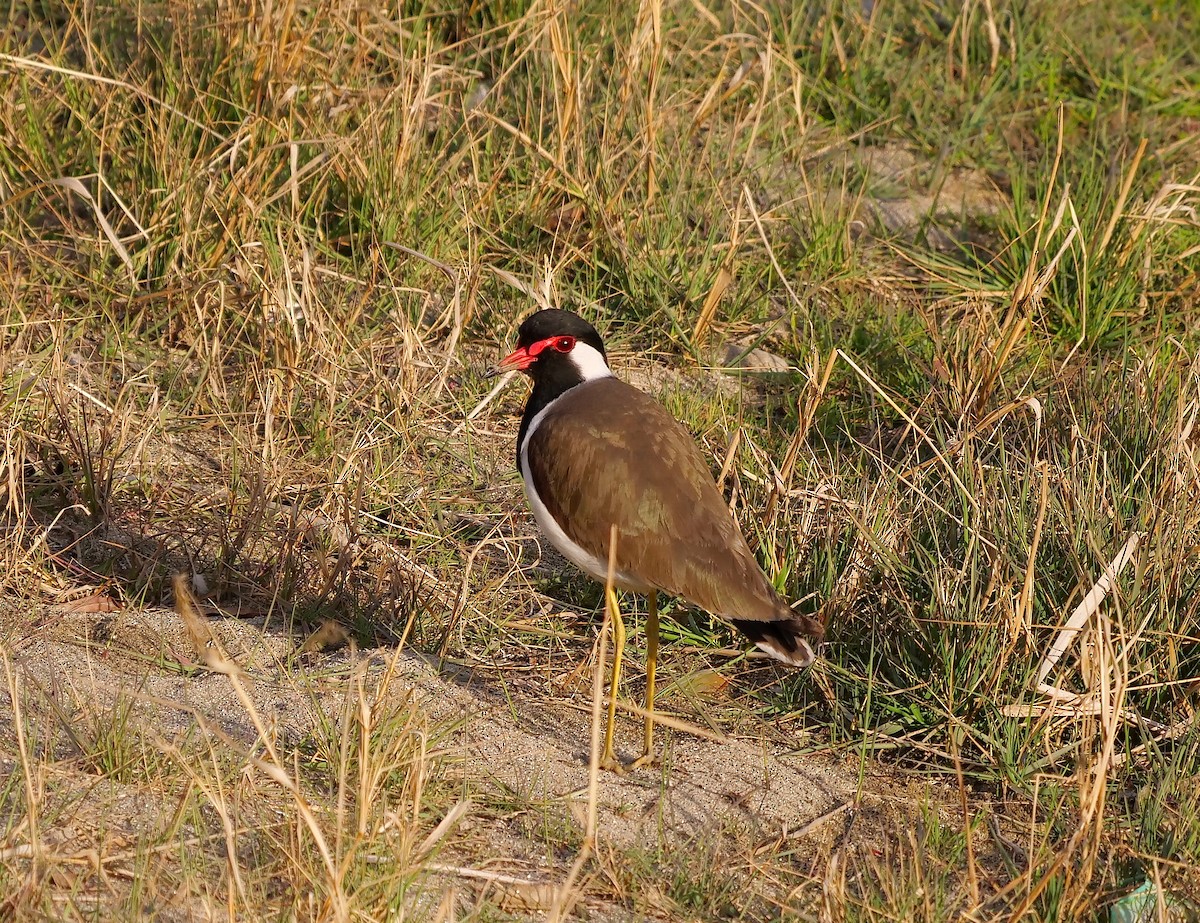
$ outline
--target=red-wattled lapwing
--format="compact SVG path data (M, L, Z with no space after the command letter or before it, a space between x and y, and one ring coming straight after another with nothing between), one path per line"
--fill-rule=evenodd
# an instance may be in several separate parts
M534 384L518 432L517 462L538 527L567 559L599 582L606 582L613 525L617 530L614 581L619 588L648 594L645 753L631 764L634 769L653 761L653 706L658 639L657 592L672 594L729 621L770 656L793 666L807 666L815 657L809 638L819 638L824 630L818 622L793 612L762 571L716 485L694 439L656 400L612 375L601 338L591 325L572 312L542 309L519 327L517 348L502 361L496 371L522 370ZM625 632L614 604L614 657L602 767L620 770L613 748L613 725Z

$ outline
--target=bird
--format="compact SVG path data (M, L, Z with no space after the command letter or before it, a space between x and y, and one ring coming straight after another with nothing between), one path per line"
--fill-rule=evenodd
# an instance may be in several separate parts
M654 764L653 709L658 651L658 594L672 595L727 621L777 661L799 668L815 659L814 643L823 636L823 624L793 610L766 576L728 507L694 438L656 399L613 375L602 338L592 324L570 310L544 309L529 316L518 328L516 347L490 373L494 375L519 370L533 381L517 435L516 462L536 525L566 559L597 582L608 583L610 546L614 542L612 585L647 596L647 648L643 754L626 766L615 757L613 727L625 632L619 609L612 598L614 650L602 768L617 772Z

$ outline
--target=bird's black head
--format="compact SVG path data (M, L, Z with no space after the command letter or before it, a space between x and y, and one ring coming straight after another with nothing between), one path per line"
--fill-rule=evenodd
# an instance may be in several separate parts
M611 376L603 342L594 327L576 314L561 310L542 310L527 318L519 328L517 346L499 365L499 371L521 370L534 379L535 391L551 391L555 395L587 380Z
M564 310L541 310L524 321L518 331L517 348L502 361L495 371L502 372L520 370L532 378L534 386L526 405L518 435L518 466L521 446L533 419L553 401L567 391L588 381L611 377L603 342L594 327L577 315Z

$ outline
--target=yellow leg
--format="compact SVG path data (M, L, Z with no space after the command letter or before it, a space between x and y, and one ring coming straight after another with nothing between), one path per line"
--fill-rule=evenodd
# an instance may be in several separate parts
M615 755L613 743L616 703L621 671L623 650L626 639L626 632L615 591L610 586L606 591L606 600L613 633L613 662L610 686L604 749L599 762L600 768L620 773L625 770Z
M657 658L658 652L659 630L657 590L651 590L647 598L647 610L646 633L647 644L645 709L644 742L643 754L630 765L634 769L653 764L656 758L653 741L654 721L653 715Z

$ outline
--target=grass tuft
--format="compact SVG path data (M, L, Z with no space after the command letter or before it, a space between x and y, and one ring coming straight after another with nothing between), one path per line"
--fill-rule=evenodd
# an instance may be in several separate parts
M1194 677L1198 668L1196 438L1200 74L1187 10L1155 4L844 2L805 4L406 2L393 9L322 0L241 8L166 0L131 5L15 1L0 28L0 414L0 917L7 919L449 919L569 918L1075 919L1107 915L1132 894L1178 910L1199 901ZM662 701L686 723L762 747L720 794L734 806L770 788L781 767L834 767L856 782L854 798L777 830L751 810L696 833L663 807L697 773L728 779L667 730L671 785L603 789L600 827L543 777L496 764L530 735L549 753L594 662L599 590L579 581L532 531L511 464L520 389L494 393L481 375L535 304L576 308L600 326L619 372L658 396L694 433L765 568L785 595L829 627L823 661L798 675L747 656L726 626L673 603L663 630ZM511 735L488 751L462 701Z

